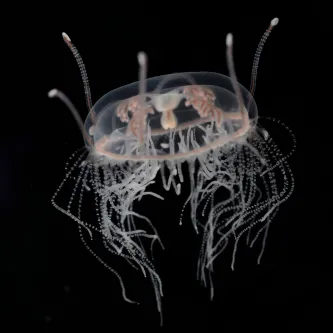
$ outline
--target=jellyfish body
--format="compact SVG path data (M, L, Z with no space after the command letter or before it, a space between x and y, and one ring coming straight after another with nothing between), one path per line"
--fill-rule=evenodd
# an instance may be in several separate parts
M80 125L89 151L76 155L63 182L56 192L52 200L55 207L78 222L81 238L90 252L120 279L124 297L128 301L120 275L90 248L84 228L92 238L97 233L108 252L122 257L132 266L150 278L154 287L158 309L161 313L162 284L153 263L152 253L155 242L163 246L153 222L146 217L135 212L133 205L144 197L150 196L163 200L163 195L150 191L149 186L155 182L157 175L161 175L163 186L166 191L173 190L177 196L188 183L190 188L180 219L181 224L184 210L188 205L193 226L202 239L198 263L198 279L209 286L213 298L213 287L211 276L215 259L221 254L230 241L234 240L233 268L238 241L245 233L248 244L252 246L262 233L264 244L269 226L279 207L290 195L293 189L293 178L286 159L266 131L257 125L258 115L252 93L237 82L232 61L232 37L228 34L227 45L230 77L215 73L179 73L146 79L146 59L144 54L139 54L140 74L139 81L109 92L91 107L85 123ZM74 185L66 208L62 208L56 201L69 179L74 179ZM95 203L96 221L88 222L83 215L82 209L86 196ZM72 43L66 34L65 39L67 44ZM90 99L86 87L86 98ZM256 53L256 67L259 58ZM73 206L76 202L75 214Z

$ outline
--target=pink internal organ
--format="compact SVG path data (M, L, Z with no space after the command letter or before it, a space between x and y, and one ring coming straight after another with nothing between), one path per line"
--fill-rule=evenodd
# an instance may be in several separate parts
M222 122L222 110L214 105L214 102L216 98L212 90L198 86L189 86L184 88L183 92L186 97L185 106L192 106L198 113L202 117L206 117L212 115L215 119L218 126L220 126Z
M141 106L139 96L134 97L129 99L121 103L118 107L116 113L122 122L130 122L126 130L136 136L140 142L144 142L144 133L146 124L147 114L154 114L154 110L150 105ZM128 113L129 111L132 115L131 119L129 119Z
M186 97L187 99L192 97L193 98L198 98L213 102L216 99L215 95L213 91L207 88L204 88L200 86L196 86L192 85L193 86L188 86L183 89L183 93Z

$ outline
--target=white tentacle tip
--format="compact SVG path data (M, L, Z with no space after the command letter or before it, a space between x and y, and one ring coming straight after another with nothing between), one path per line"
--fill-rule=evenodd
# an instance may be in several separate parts
M233 42L233 35L230 33L228 33L226 37L226 46L228 47L232 46Z
M274 18L273 20L272 18L271 25L271 26L275 26L279 23L279 19L278 18Z
M141 67L146 65L147 59L147 55L143 52L139 52L137 56L138 58L138 62Z
M48 97L51 98L55 97L58 93L58 90L57 89L53 89L48 92Z
M71 42L71 40L69 36L64 32L62 34L63 39L69 42Z

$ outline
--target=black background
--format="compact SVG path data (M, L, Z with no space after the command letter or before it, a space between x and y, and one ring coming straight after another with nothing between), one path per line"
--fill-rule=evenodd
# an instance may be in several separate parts
M12 102L16 107L3 124L1 187L2 224L1 243L2 262L1 267L3 314L9 323L6 332L18 325L59 332L84 329L111 330L120 328L159 329L159 318L151 285L141 275L125 265L120 269L130 297L141 302L140 306L124 303L117 280L85 250L80 241L75 223L52 207L50 200L64 174L64 164L71 153L82 145L82 138L71 115L59 100L49 100L46 92L56 87L68 95L85 118L86 112L84 94L79 71L70 51L62 41L61 32L67 32L85 60L94 102L108 91L137 80L137 51L144 50L149 56L149 77L175 72L208 71L228 74L225 59L225 37L228 32L234 33L234 56L238 79L244 86L249 87L252 62L258 41L274 16L241 16L223 15L217 19L175 16L169 21L147 13L147 17L123 19L114 14L109 21L95 19L68 24L60 18L53 24L43 23L38 30L29 31L29 39L23 30L16 36L21 45L20 63L28 73L12 88L18 92ZM328 118L318 118L322 109L309 107L310 100L320 99L320 81L317 77L321 63L320 37L325 25L318 16L312 16L301 23L293 17L281 16L280 22L267 41L260 61L256 95L259 116L270 116L281 120L293 130L298 143L297 150L290 160L296 183L295 193L282 207L271 227L262 263L258 267L256 260L260 247L251 250L241 245L236 260L235 272L230 270L231 250L227 251L216 263L214 278L216 289L214 302L209 300L209 290L204 289L195 278L197 256L200 244L189 220L185 218L183 226L178 225L179 215L185 196L177 197L172 193L159 192L166 197L164 202L148 198L141 209L153 220L162 237L166 251L156 250L156 265L164 285L163 311L165 328L199 329L215 327L224 332L236 332L263 327L270 331L279 327L286 332L308 328L322 332L331 319L332 273L330 250L332 238L329 229L331 216L327 213L331 195L328 184L329 149L325 147L329 131L325 130ZM272 133L286 153L293 143L282 129L271 125Z

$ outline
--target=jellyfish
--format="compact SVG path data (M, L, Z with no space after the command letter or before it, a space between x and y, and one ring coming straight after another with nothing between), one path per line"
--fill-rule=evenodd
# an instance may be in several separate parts
M234 269L236 251L239 240L243 236L250 248L258 239L262 239L262 249L258 258L260 263L271 222L281 206L292 194L294 187L293 175L287 160L295 147L295 138L290 129L281 122L272 118L267 118L278 123L291 135L294 145L289 154L284 155L266 129L259 123L256 103L253 98L255 90L259 60L264 44L279 19L274 18L258 44L253 64L250 89L248 90L237 81L233 57L233 34L226 35L226 54L229 76L208 72L177 73L147 78L148 60L144 52L138 53L139 81L110 91L93 105L87 75L81 56L68 35L63 32L63 39L72 52L80 68L89 113L84 123L73 104L61 91L54 89L49 92L49 97L57 97L64 102L72 113L82 133L85 146L73 154L66 166L66 175L52 198L54 207L77 222L81 239L88 251L118 278L124 300L134 303L127 295L121 274L92 249L90 240L98 238L108 252L119 257L152 281L158 310L162 319L162 283L154 264L153 252L157 244L163 248L163 244L153 221L135 210L134 204L144 200L163 199L163 194L152 191L151 186L159 177L165 191L174 191L175 196L188 189L179 221L182 225L185 212L189 216L194 229L201 238L197 268L197 277L210 291L211 299L214 295L212 275L215 260L225 249L229 243L233 243L233 254L231 268Z

